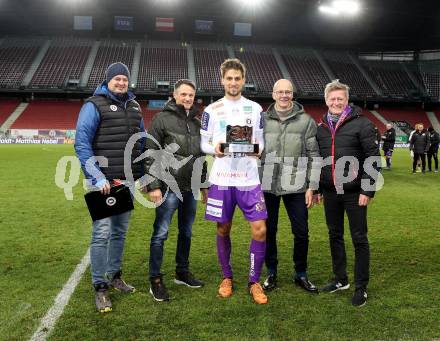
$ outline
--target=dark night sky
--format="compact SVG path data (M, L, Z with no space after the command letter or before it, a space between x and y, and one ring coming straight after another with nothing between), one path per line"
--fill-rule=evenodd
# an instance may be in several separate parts
M362 0L364 11L359 18L324 18L317 10L318 0L267 0L258 8L253 10L232 0L174 0L178 4L171 6L166 4L166 0L3 0L0 3L0 35L17 34L64 35L73 33L72 29L73 15L92 15L94 19L94 31L86 34L95 36L136 37L167 38L192 40L203 39L226 41L234 40L232 33L233 21L253 22L253 38L238 40L245 42L287 44L296 46L329 47L366 50L440 49L440 6L440 1L368 0ZM197 36L193 34L193 20L197 19L215 19L216 35L209 37ZM176 18L176 33L168 34L154 32L155 16L171 16ZM112 28L114 15L134 16L134 32L115 33Z

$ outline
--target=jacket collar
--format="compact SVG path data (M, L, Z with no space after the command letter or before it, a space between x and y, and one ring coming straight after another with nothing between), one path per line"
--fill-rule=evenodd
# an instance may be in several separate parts
M198 112L194 106L194 105L190 108L188 116L185 109L183 105L177 104L174 98L173 98L166 102L166 103L163 110L175 113L179 115L187 116L190 118L192 118L198 114Z
M292 112L289 116L286 117L286 120L292 119L292 118L296 117L296 116L304 113L304 107L299 103L295 101L293 101L293 105ZM267 114L271 119L280 120L280 119L275 108L275 102L269 106L267 110Z
M112 100L113 101L118 103L122 105L125 105L130 101L134 100L136 96L134 95L132 91L129 90L127 93L127 97L125 101L120 99L116 96L108 89L108 85L106 81L103 81L95 90L93 95L96 96L104 96Z

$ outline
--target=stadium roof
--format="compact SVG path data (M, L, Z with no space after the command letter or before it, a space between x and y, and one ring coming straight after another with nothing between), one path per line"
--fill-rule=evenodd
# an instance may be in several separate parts
M63 35L72 33L73 15L90 15L94 17L92 34L96 36L122 35L126 37L139 37L183 39L187 40L204 39L214 40L212 36L208 37L194 34L194 19L214 20L215 24L215 40L229 41L236 40L245 42L262 43L292 44L302 46L349 48L364 50L407 50L436 49L440 48L440 25L437 20L440 16L440 1L374 0L361 0L363 11L358 18L325 18L317 9L319 3L327 0L265 0L259 7L253 8L245 6L234 0L127 0L123 1L101 0L2 0L0 4L0 36L15 34ZM113 19L114 15L134 16L134 32L113 32ZM154 32L155 16L175 17L175 32L166 34ZM232 35L233 22L252 22L252 38L237 38Z

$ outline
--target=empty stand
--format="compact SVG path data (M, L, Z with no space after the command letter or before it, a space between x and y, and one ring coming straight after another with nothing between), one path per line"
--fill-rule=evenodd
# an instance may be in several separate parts
M440 61L436 60L431 61L424 61L419 63L419 70L420 74L423 84L427 91L428 95L436 101L440 100Z
M224 46L220 44L208 44L202 45L194 44L194 55L196 78L197 87L202 90L212 92L223 92L223 87L221 83L220 66L224 60L228 58L228 53Z
M43 39L10 38L7 38L0 47L0 88L19 88L34 59L43 43Z
M92 69L87 85L88 88L95 89L101 82L105 80L105 71L109 65L115 62L121 62L127 65L130 71L132 69L135 46L136 42L131 40L106 40L101 42Z
M406 72L399 62L383 61L363 61L364 68L367 70L382 91L383 95L396 98L408 98L417 94L418 91Z
M234 46L234 50L235 56L245 64L247 70L246 79L246 83L252 83L256 87L256 91L260 93L265 93L267 94L272 93L273 85L278 79L283 78L275 58L270 48L256 45L248 45L246 46Z
M157 81L164 81L170 83L170 90L177 79L188 79L188 65L187 52L185 47L179 46L179 44L172 42L159 44L154 42L146 42L142 48L137 87L144 90L156 90Z
M63 88L69 79L79 80L82 73L93 43L93 41L88 39L68 38L58 38L53 41L42 61L35 73L30 84L30 87L35 88Z
M325 59L335 75L335 77L345 84L349 85L351 94L354 95L365 98L366 97L371 97L376 96L376 92L374 90L359 70L357 66L352 62L350 58L346 52L324 51L323 55Z
M283 60L294 83L297 89L298 95L307 96L322 96L325 85L328 83L328 76L311 49L282 49L280 52Z
M78 115L83 102L77 101L36 101L29 104L29 105L11 127L11 129L75 129Z
M431 124L426 114L422 109L409 107L404 107L402 108L381 108L377 110L383 117L389 121L405 121L409 123L413 128L416 123L423 123L425 129L429 127Z
M304 105L304 108L305 112L309 114L317 123L321 122L321 120L323 116L328 110L327 106L319 104L306 104L308 105Z
M7 99L3 100L2 98L0 101L0 127L16 108L19 105L20 101L11 99L12 100Z
M363 115L367 117L378 129L381 134L382 134L386 131L386 127L385 124L380 121L377 117L372 114L369 110L363 109L362 111Z

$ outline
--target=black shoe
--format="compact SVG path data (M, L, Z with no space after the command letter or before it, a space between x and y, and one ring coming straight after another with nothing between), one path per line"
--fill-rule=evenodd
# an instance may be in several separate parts
M185 285L191 288L198 288L203 287L204 283L201 281L195 278L194 275L190 272L182 272L180 273L176 273L176 276L174 280L175 283L181 285Z
M303 276L299 277L295 277L294 280L295 284L303 289L308 292L313 293L318 293L318 289L314 284L310 282L306 276Z
M151 280L150 293L156 301L160 302L164 301L168 301L170 298L167 289L164 284L161 277L156 277L158 278L152 278Z
M321 289L321 291L331 293L341 290L345 290L349 288L350 286L351 285L347 282L349 281L336 281L335 279L333 280Z
M266 291L270 291L276 288L277 288L277 278L276 274L270 274L265 280L262 286L262 288Z
M368 295L367 294L366 289L365 289L361 287L360 288L356 288L356 289L352 298L352 305L356 307L361 307L366 304Z

